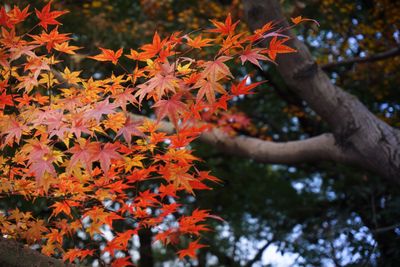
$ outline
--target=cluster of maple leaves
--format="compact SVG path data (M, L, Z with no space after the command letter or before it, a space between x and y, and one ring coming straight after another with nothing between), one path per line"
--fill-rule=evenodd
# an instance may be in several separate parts
M213 126L204 119L208 116L226 111L230 100L236 96L250 94L259 83L247 84L247 77L239 83L235 82L227 64L239 61L243 64L249 62L261 68L259 61L274 61L278 54L295 52L284 43L289 39L271 23L251 34L234 32L238 22L233 23L229 15L225 22L211 21L214 27L206 31L188 34L174 33L163 39L156 32L152 42L126 54L122 48L116 51L100 47L101 53L90 58L99 61L108 61L126 70L125 74L111 76L102 80L80 77L81 72L63 68L59 55L75 54L79 47L70 45L70 34L59 33L59 17L68 11L51 11L51 1L40 10L31 11L29 6L22 9L16 6L7 11L3 6L0 10L1 37L0 41L0 195L3 199L13 195L23 196L28 202L43 198L51 203L48 217L37 217L32 213L13 209L0 211L0 227L2 235L31 244L39 244L43 254L62 258L67 261L83 261L88 257L99 259L107 253L109 262L114 266L133 265L128 252L133 246L132 238L142 228L151 228L157 241L177 247L179 257L195 257L196 250L204 246L198 242L202 231L209 231L205 220L219 218L204 210L186 211L179 202L187 194L194 195L194 190L209 190L208 182L219 182L218 178L196 168L195 162L200 160L191 154L190 143ZM100 239L105 245L65 247L65 238L76 239L78 235L91 245ZM144 100L149 102L157 119L143 119L131 114L140 112ZM36 15L37 25L27 32L19 32L19 24ZM208 60L189 57L208 46L215 54ZM225 113L224 126L233 120L249 123L244 116ZM133 61L134 68L128 70L118 61L122 55ZM159 127L167 118L173 126L174 132L161 132ZM113 227L117 221L125 221L124 231ZM112 234L112 239L103 237L105 230ZM182 240L192 240L182 249ZM266 48L257 47L262 41Z

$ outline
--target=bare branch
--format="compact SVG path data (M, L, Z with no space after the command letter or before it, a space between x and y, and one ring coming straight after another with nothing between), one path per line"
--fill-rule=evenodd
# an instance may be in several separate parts
M379 53L365 57L357 57L348 59L341 61L336 62L332 62L325 64L321 65L321 69L328 71L334 69L338 67L351 65L357 63L364 63L373 62L395 57L400 55L400 47L397 47L381 53Z
M261 260L263 254L266 249L273 243L273 239L271 240L269 240L265 245L261 247L253 258L254 259L252 259L246 263L245 267L250 267L255 263Z

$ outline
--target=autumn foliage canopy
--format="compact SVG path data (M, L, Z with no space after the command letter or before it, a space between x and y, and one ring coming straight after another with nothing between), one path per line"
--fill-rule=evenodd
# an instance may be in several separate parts
M196 168L197 158L190 149L190 144L204 131L210 131L219 124L218 119L233 115L227 111L230 102L243 95L250 94L259 83L251 83L249 77L236 81L229 68L230 64L254 65L260 68L260 60L273 63L278 54L296 52L285 44L288 38L272 21L252 34L236 31L237 22L233 22L229 15L224 22L214 21L209 29L188 33L176 32L164 38L155 32L152 43L143 45L138 50L123 48L116 51L100 47L97 55L89 56L87 60L101 61L115 66L115 73L104 79L84 78L85 70L73 70L63 66L63 61L81 48L73 45L71 34L61 32L60 16L68 12L52 10L51 1L40 10L27 7L0 8L1 35L0 40L0 193L2 198L20 196L33 203L44 198L50 203L47 217L37 217L34 212L13 209L0 211L0 227L2 235L31 245L36 244L44 254L72 262L82 262L87 258L98 259L107 252L111 266L128 266L132 264L128 251L133 248L131 240L142 228L151 228L158 242L175 247L180 258L196 257L196 250L206 245L200 244L201 232L210 231L207 220L221 218L199 208L189 212L179 201L187 195L195 196L196 190L207 190L220 180L207 171ZM68 237L73 240L79 235L93 245L82 247L77 242L72 245L63 241ZM21 32L23 22L29 20L36 20L36 25L28 31ZM234 128L225 123L224 128L227 135L234 134ZM119 61L124 57L130 60L133 67L126 67ZM146 118L139 115L145 108L153 111ZM112 226L125 221L124 230L117 230ZM236 122L248 122L237 114ZM300 17L292 21L294 25L304 20ZM112 238L103 237L106 231L112 234ZM98 246L99 239L105 242L106 246ZM169 125L172 130L165 131L165 125Z

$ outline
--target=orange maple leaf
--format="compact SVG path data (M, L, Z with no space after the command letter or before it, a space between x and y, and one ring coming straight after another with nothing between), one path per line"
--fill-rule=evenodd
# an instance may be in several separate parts
M110 49L107 49L99 47L99 48L102 52L101 54L94 56L92 56L88 57L99 61L111 61L115 66L117 63L120 56L121 58L122 52L123 54L123 50L122 48L118 49L120 50L114 51Z
M214 40L208 38L202 39L202 36L200 35L197 36L193 39L192 39L187 35L186 34L185 38L187 41L187 45L188 45L196 49L201 49L202 47L211 46L210 42Z
M217 28L208 30L208 32L212 32L219 33L223 35L229 35L233 33L236 27L239 22L239 20L232 24L231 14L229 14L226 19L224 23L214 20L210 20L214 25Z
M297 50L283 44L289 40L290 39L286 38L280 39L278 40L277 36L274 36L270 43L269 47L266 51L269 57L273 60L275 60L277 55L277 54L286 53L292 53L297 51Z
M68 42L65 42L61 43L57 43L54 45L54 49L61 52L68 54L76 54L75 51L76 50L81 49L81 47L74 46L70 46Z
M76 207L81 205L78 202L69 200L63 200L65 201L57 202L49 207L54 207L51 217L56 216L60 213L62 212L68 216L72 218L71 213L71 207Z
M294 18L291 18L291 21L296 25L304 21L310 21L314 23L318 26L320 26L318 22L315 20L307 18L303 18L302 16L298 16Z

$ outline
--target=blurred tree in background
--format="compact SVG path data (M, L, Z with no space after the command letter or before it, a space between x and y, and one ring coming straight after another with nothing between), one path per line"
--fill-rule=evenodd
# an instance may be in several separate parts
M269 249L288 255L292 263L299 266L400 266L400 191L398 186L372 172L331 162L305 163L294 165L275 165L259 163L253 160L222 154L220 150L199 142L193 148L199 157L206 160L203 164L225 183L211 191L199 194L196 199L188 198L187 202L210 210L227 220L203 238L209 247L202 249L196 262L187 262L188 266L261 266L268 259L265 252ZM305 42L320 66L325 70L334 83L359 98L368 109L392 126L399 127L400 91L400 2L393 0L334 0L297 0L293 1L280 1L287 18L301 16L318 20L320 27L305 25L295 29L298 38ZM113 0L81 1L65 0L54 2L54 9L67 9L71 11L63 19L63 32L73 32L74 44L85 48L69 62L64 64L72 70L85 70L84 75L96 75L100 78L111 72L110 65L97 64L89 60L85 60L83 56L96 54L98 46L113 49L137 47L150 41L156 31L163 37L176 30L187 33L211 26L209 19L224 20L228 12L236 19L246 20L241 1L215 0L194 1L190 0ZM285 82L285 77L280 76L274 65L262 65L262 70L255 68L249 74L239 65L234 70L236 78L250 75L252 80L268 80L257 88L257 93L232 101L231 113L226 114L227 126L235 122L240 123L244 116L251 121L244 127L237 127L239 133L265 140L282 141L297 140L319 135L328 131L328 126ZM175 253L153 244L150 264L154 259L154 266L162 266L166 262L172 266L178 265ZM152 232L141 233L141 256L149 253ZM19 0L18 4L23 7L30 1ZM21 200L16 199L14 205L23 205ZM4 209L11 203L1 202ZM5 0L6 4L12 5L16 2Z

